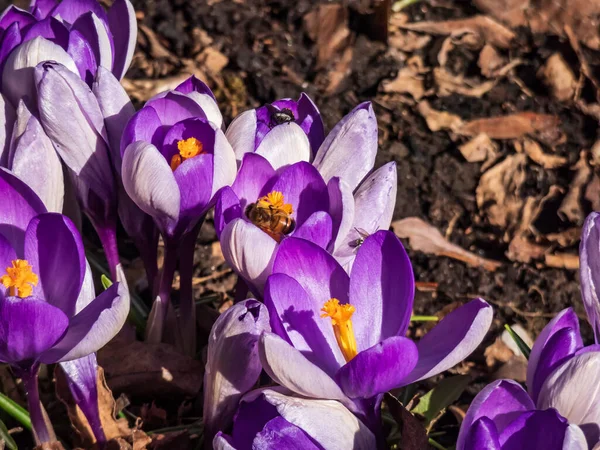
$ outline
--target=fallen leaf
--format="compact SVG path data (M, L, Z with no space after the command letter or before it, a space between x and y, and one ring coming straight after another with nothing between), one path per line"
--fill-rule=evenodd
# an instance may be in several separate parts
M547 154L543 151L541 146L536 141L529 139L524 139L522 144L523 150L532 161L547 169L555 169L563 166L568 163L568 159L565 157Z
M417 64L411 63L409 61L406 66L399 70L395 79L382 82L382 91L388 93L404 93L409 94L416 100L421 99L425 93L424 81L421 70Z
M312 40L316 42L317 54L317 61L316 70L326 66L338 56L343 54L345 49L348 47L351 40L351 35L348 25L348 10L346 6L341 4L322 4L304 16L304 25L308 35Z
M536 137L549 145L554 145L564 141L564 134L559 130L560 119L556 116L531 112L520 112L504 116L475 119L465 123L456 132L462 135L471 136L475 136L481 133L485 133L492 139L518 139L528 136Z
M486 362L487 367L491 368L495 367L498 363L504 363L510 360L514 355L513 351L504 343L501 337L495 339L494 343L485 348L484 354Z
M600 2L587 0L474 0L474 4L478 9L499 21L505 23L512 28L521 27L529 27L534 34L549 34L564 36L564 29L567 25L572 28L578 40L593 49L600 50L600 29L599 25L600 9Z
M557 233L551 233L544 236L549 242L555 243L562 247L569 247L579 242L581 234L581 229L578 227L574 227Z
M179 353L171 346L167 344L151 344L135 341L125 344L118 342L111 342L98 353L98 362L104 368L107 380L113 391L124 392L131 396L140 396L161 398L179 396L195 396L201 388L203 376L203 366L200 362ZM135 354L135 358L130 357Z
M401 238L405 238L409 240L409 245L412 250L419 251L430 254L449 257L466 263L474 267L482 267L489 271L494 271L501 266L501 263L483 258L460 247L447 241L441 234L438 229L419 218L415 217L411 217L395 221L391 224L393 231Z
M525 169L526 163L526 156L522 154L515 154L507 157L483 174L476 190L476 200L479 208L487 218L490 224L497 226L508 231L515 228L518 224L524 202L520 195L520 191L526 177Z
M548 246L542 246L531 242L521 234L516 234L510 242L506 255L509 260L524 263L529 263L533 260L539 260L543 258L545 253L548 251Z
M479 34L468 30L462 30L460 31L451 33L444 41L438 53L438 62L441 67L445 66L448 60L450 54L453 49L459 47L463 47L472 50L479 50L485 44Z
M477 15L469 18L437 22L420 22L401 25L402 28L437 35L448 35L459 32L470 32L479 34L484 42L491 44L499 48L507 49L511 47L512 43L516 36L512 31L489 17L481 15Z
M205 69L209 73L213 75L219 74L228 64L229 60L225 55L216 49L212 47L207 47L195 58L201 68Z
M498 51L491 44L486 44L482 49L479 55L478 61L478 65L483 75L488 78L494 78L496 71L505 65L506 59L500 55Z
M427 434L425 429L419 420L412 414L394 397L390 393L385 393L384 400L392 416L400 428L403 446L403 450L427 450L429 447Z
M590 157L591 159L590 164L593 166L600 166L600 140L599 140L594 143L594 144L590 150Z
M514 356L501 366L496 372L491 375L491 380L506 379L511 379L521 383L525 382L527 377L527 359L520 357Z
M458 116L445 111L439 111L432 108L426 100L419 102L417 110L425 120L430 130L434 132L442 130L448 130L455 131L459 129L463 126L463 120Z
M438 89L438 95L442 97L448 96L455 93L458 94L471 97L481 97L492 89L496 84L495 80L488 81L478 84L474 81L465 79L462 75L454 75L452 74L442 67L438 67L433 70L434 79Z
M544 65L540 70L538 75L550 89L554 97L560 101L565 102L573 99L575 93L577 82L574 74L560 53L556 52L549 57Z
M578 255L562 253L557 253L553 254L546 254L545 259L545 264L550 267L566 269L571 270L575 270L579 269L579 257Z
M600 178L597 173L594 172L590 181L587 185L584 196L587 201L591 203L591 209L595 211L600 211Z
M464 158L469 162L485 162L480 170L484 171L495 161L498 155L498 145L490 139L488 135L484 133L481 133L463 145L459 146L459 149Z
M574 224L581 225L585 217L585 212L581 203L582 196L584 187L590 178L592 171L587 161L587 151L581 151L579 160L573 168L576 172L565 196L558 210L558 214L564 220L568 220Z

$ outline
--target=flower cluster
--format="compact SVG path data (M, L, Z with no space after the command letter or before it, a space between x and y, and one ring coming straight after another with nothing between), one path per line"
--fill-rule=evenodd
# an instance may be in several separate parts
M493 309L484 299L475 299L456 308L419 340L408 337L415 292L415 275L402 242L390 230L398 183L395 161L375 168L379 129L371 103L360 103L327 133L318 108L304 92L297 100L282 99L238 115L227 128L215 96L206 84L194 76L150 99L137 112L120 82L132 59L138 29L130 0L115 0L108 10L95 0L33 0L28 11L10 5L0 18L0 362L9 364L26 388L36 444L49 443L57 439L38 396L37 373L42 364L60 363L69 385L99 444L106 440L97 408L96 353L122 329L130 311L129 291L119 259L116 232L119 221L136 246L145 265L151 297L144 338L150 343L173 342L176 350L195 358L197 321L192 282L195 242L206 217L212 217L226 263L237 273L236 302L214 322L208 343L204 381L203 426L207 449L373 449L386 447L381 411L384 394L445 372L465 359L481 344L492 323ZM526 390L512 380L499 380L484 388L474 400L462 424L456 449L519 449L534 441L544 449L588 449L600 442L600 410L596 392L600 377L600 346L583 346L576 314L568 308L551 321L538 338L529 358ZM597 291L600 280L600 215L594 214L585 223L581 251L581 281L585 306L598 341L600 333L600 304ZM113 283L104 281L104 290L97 296L80 233L83 212L102 242ZM179 271L179 301L171 302L175 272ZM159 238L165 249L160 272L157 263Z

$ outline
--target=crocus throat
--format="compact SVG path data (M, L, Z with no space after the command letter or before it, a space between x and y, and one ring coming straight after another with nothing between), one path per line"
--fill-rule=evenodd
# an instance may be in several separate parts
M286 204L284 199L284 195L278 191L273 191L263 197L259 198L257 202L257 206L261 208L281 211L288 215L292 215L293 211L293 208L291 204Z
M321 310L324 314L321 314L321 318L330 317L334 331L335 337L345 359L347 363L357 355L357 346L351 318L355 311L355 307L349 304L340 304L339 299L333 298L326 302Z
M37 285L39 280L37 275L32 271L32 267L27 260L16 259L11 262L12 266L6 268L6 275L0 276L0 281L5 287L9 289L9 296L17 296L22 298L29 297L32 293L33 287Z
M186 160L197 156L203 152L203 144L197 139L193 137L183 140L178 140L177 146L180 154L176 154L171 158L170 167L174 171Z

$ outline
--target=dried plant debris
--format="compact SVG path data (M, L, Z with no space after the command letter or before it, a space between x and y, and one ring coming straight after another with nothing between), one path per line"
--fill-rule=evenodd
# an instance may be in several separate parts
M491 140L489 136L485 133L481 133L476 136L464 144L460 145L459 149L464 158L469 162L484 162L481 168L481 171L485 171L495 162L498 157L499 148L498 144Z
M568 162L567 158L562 156L547 154L539 143L531 139L526 138L521 142L515 142L515 149L519 152L523 152L534 162L547 169L554 169L565 166Z
M442 236L438 229L419 218L415 217L410 217L392 222L392 228L396 234L401 238L408 239L410 248L413 250L435 255L444 256L459 260L475 267L481 267L489 271L494 271L500 267L502 263L483 258L460 247L451 243Z
M564 102L572 100L575 95L577 85L577 81L575 75L560 53L556 52L549 57L544 65L538 73L538 77L542 79L545 84L549 87L554 97L558 100Z
M560 216L574 224L581 225L585 217L585 213L581 201L583 196L584 188L588 181L592 172L588 162L587 151L581 151L579 160L573 168L575 174L568 191L559 208L558 213Z

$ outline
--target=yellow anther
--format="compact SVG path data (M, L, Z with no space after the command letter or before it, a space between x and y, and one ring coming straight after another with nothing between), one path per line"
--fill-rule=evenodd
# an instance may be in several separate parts
M197 156L203 152L203 144L197 139L191 136L190 138L183 140L178 141L177 146L180 154L175 154L171 159L170 164L172 171L176 170L184 161L190 158Z
M340 304L339 299L333 298L326 302L321 310L324 314L320 314L322 318L329 317L331 320L337 342L347 363L357 355L357 346L351 318L355 311L355 307L349 304Z
M288 215L293 215L293 208L291 204L286 204L284 199L284 195L278 191L273 191L265 196L258 199L257 206L264 209L273 209L284 212Z
M0 283L10 290L8 296L18 296L22 298L29 297L32 293L33 289L38 283L38 276L32 271L32 267L27 260L16 259L12 261L12 266L6 268L6 275L0 276Z

